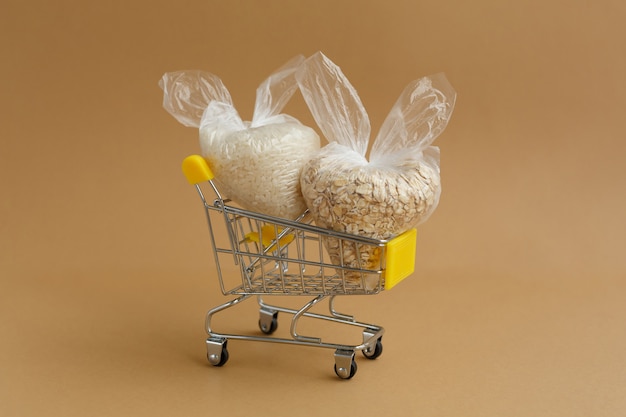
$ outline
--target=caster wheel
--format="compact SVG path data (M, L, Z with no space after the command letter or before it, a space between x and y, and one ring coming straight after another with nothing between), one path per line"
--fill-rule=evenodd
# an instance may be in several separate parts
M218 367L223 366L227 362L229 358L229 354L227 348L227 340L222 343L211 343L207 340L207 359L211 365Z
M261 331L265 334L269 335L275 332L278 326L278 312L275 312L270 315L262 312L259 321L259 327Z
M356 361L352 360L350 365L350 369L342 368L338 368L336 364L335 363L334 370L335 372L338 377L342 379L351 379L356 374L357 370L357 365Z
M373 360L377 358L381 355L383 351L382 338L380 338L376 340L375 346L362 350L363 355L368 359Z

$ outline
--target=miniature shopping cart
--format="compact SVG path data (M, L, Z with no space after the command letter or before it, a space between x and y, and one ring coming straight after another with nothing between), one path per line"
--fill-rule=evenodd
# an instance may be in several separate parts
M414 271L416 230L410 230L390 240L377 240L338 232L314 226L306 210L298 219L292 220L274 217L236 207L223 198L213 180L213 174L203 157L194 154L183 161L183 170L190 184L194 185L202 201L206 213L219 284L223 294L234 298L209 310L206 316L206 330L209 336L206 341L208 362L218 368L229 360L227 345L228 340L242 340L281 343L334 349L335 372L340 378L349 379L355 375L357 368L355 353L360 350L367 359L376 359L382 352L383 327L356 321L352 316L336 311L334 305L335 297L341 295L372 295L391 288ZM216 332L212 326L212 319L216 314L239 304L252 297L257 299L259 307L259 330L250 334L232 334ZM298 324L304 317L362 329L362 339L356 344L331 343L321 338L298 334ZM331 258L328 254L327 245L330 240L339 246L339 254L344 247L356 250L373 249L379 256L375 266L357 264ZM307 302L299 309L267 304L262 296L307 296ZM279 312L291 315L290 338L271 336L277 328ZM321 314L311 311L312 307L327 299L329 314ZM224 272L225 262L236 266L240 273L236 278ZM205 196L203 188L211 189L216 198L210 203Z

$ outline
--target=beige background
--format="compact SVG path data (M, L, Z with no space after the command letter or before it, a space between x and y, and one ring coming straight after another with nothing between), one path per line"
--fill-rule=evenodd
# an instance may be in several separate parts
M0 4L0 160L0 416L24 416L387 415L444 416L623 416L626 412L626 271L624 210L626 75L626 3L620 0L578 1L330 1L34 1L2 0ZM386 327L385 352L378 361L360 361L356 378L341 382L332 371L332 351L240 342L230 343L231 362L219 370L208 365L204 356L203 312L225 299L217 289L200 202L180 173L181 158L198 151L197 131L182 126L162 109L158 80L164 72L180 69L205 69L222 77L244 119L251 117L255 86L273 70L297 53L309 55L320 49L340 65L359 92L376 130L401 91L410 80L443 70L458 92L457 106L449 127L440 138L444 190L438 211L419 231L417 272L392 291L373 297L346 297L340 307ZM255 331L257 316L252 305L229 317L225 326ZM306 123L313 122L298 96L287 109Z

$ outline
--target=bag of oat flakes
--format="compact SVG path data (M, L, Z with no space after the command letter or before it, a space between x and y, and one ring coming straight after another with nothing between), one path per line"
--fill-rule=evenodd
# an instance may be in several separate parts
M223 195L247 209L282 218L295 219L307 209L301 193L299 179L302 167L320 147L319 137L313 129L303 125L294 117L280 113L297 88L294 72L305 59L301 56L297 56L270 75L257 89L254 113L251 121L243 121L234 106L228 90L217 76L204 71L179 71L164 74L159 83L164 92L163 107L185 126L199 128L201 154L208 162L215 176L214 180Z
M337 231L378 239L389 239L410 229L427 220L437 206L441 191L439 164L439 149L431 145L448 123L455 103L456 93L443 74L422 78L412 82L405 88L384 122L372 146L371 153L367 155L371 130L368 116L356 91L339 68L319 51L304 62L296 72L296 79L305 100L317 124L329 143L306 163L301 174L301 187L307 205L317 225ZM345 245L341 249L336 239L328 239L326 245L333 262L356 268L375 268L379 260L378 254Z

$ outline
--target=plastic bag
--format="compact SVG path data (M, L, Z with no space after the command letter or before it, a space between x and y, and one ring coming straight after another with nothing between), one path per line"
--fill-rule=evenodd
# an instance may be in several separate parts
M410 229L427 220L437 206L441 191L439 164L439 149L431 145L448 124L457 95L442 73L411 82L402 93L384 122L374 142L368 159L366 154L369 144L371 130L368 116L356 91L339 68L320 52L305 61L297 71L296 78L305 100L318 126L329 142L304 166L301 177L301 186L306 203L318 225L338 231L379 239L388 239ZM330 238L325 242L332 260L356 268L375 267L381 254L345 244L340 249L338 240Z
M217 185L222 193L245 208L281 218L295 219L307 208L301 193L299 178L302 167L320 147L319 137L313 129L303 125L294 117L280 113L296 90L295 71L304 60L303 56L297 56L269 76L257 89L254 113L251 121L243 121L234 106L230 94L220 79L213 74L201 71L182 71L166 73L159 83L164 92L163 107L185 126L199 128L201 154L206 158L213 171Z

